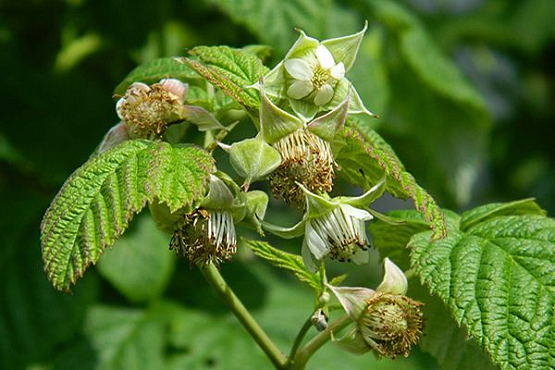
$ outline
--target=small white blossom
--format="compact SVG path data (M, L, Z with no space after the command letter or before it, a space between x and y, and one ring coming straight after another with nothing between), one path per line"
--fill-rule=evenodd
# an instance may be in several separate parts
M336 207L320 216L308 219L305 226L305 242L302 248L308 248L314 257L318 260L329 254L334 259L341 261L352 261L358 264L366 263L368 258L367 250L368 240L365 229L365 221L372 220L372 215L368 212L354 207L347 204L339 204Z
M333 97L335 84L345 76L345 67L343 62L336 63L330 51L323 45L318 45L315 51L316 58L305 58L307 59L295 58L289 59L284 62L284 66L287 72L293 77L294 81L287 90L287 94L290 98L297 99L303 99L315 91L314 100L314 104L318 106L326 105Z

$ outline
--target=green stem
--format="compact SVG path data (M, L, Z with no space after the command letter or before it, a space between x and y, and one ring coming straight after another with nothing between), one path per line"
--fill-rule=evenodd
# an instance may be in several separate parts
M210 264L205 267L200 269L207 280L222 298L239 321L243 325L259 346L266 354L277 369L284 369L287 363L287 359L283 353L279 350L268 336L251 315L249 312L228 285L216 267Z
M299 347L300 347L301 343L309 329L312 327L312 314L305 322L299 332L291 349L290 354L288 358L289 360L289 364L291 363L295 356Z
M292 361L291 369L298 370L304 369L308 361L313 354L322 346L331 339L331 333L339 331L349 324L352 320L349 315L344 315L335 321L326 329L315 336L300 350Z

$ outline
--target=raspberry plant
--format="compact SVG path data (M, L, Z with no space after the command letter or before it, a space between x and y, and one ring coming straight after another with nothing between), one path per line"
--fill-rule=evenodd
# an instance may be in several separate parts
M198 268L277 369L303 369L314 353L330 340L346 351L391 358L407 356L420 339L426 324L437 328L450 314L489 357L484 363L506 369L546 369L555 366L555 332L554 327L555 223L532 199L483 205L459 214L442 209L405 168L391 147L361 117L376 117L358 95L356 82L347 79L366 31L366 26L358 33L320 41L299 30L299 38L273 70L265 66L258 47L197 46L185 56L159 59L133 70L116 89L118 122L107 134L89 160L69 177L45 214L41 227L45 271L54 287L67 292L126 230L134 216L147 207L158 228L167 232L167 246ZM229 286L219 269L231 262L240 248L249 248L255 255L287 271L314 291L314 305L288 352L277 346ZM370 247L383 251L385 272L382 283L375 288L342 286L343 276L329 276L325 268L331 259L347 264L366 265ZM394 211L384 216L372 208L372 203L385 193L414 202L415 210ZM287 217L279 226L266 219L267 210L276 205L271 196L303 214L295 225ZM424 304L409 295L407 276L438 299ZM285 239L302 237L293 253L283 250L267 239L270 233ZM334 186L338 178L361 190L359 196L334 195ZM189 142L179 129L191 126L205 134L202 144ZM229 141L238 126L252 124L256 134ZM425 305L439 313L427 318ZM473 100L463 90L459 98ZM126 271L109 272L115 278ZM231 166L221 165L223 155ZM375 241L371 245L366 227ZM408 267L404 273L396 264Z

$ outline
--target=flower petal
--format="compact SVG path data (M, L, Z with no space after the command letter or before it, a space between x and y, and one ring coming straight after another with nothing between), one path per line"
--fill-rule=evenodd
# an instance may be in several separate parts
M331 53L325 46L321 45L319 45L316 50L316 55L318 60L320 64L323 69L330 69L335 66L335 61Z
M373 219L373 217L370 213L366 211L352 206L348 204L341 204L340 206L345 214L356 219L364 221L368 221Z
M367 305L366 300L372 298L376 293L374 290L362 287L338 287L327 284L328 288L334 293L345 310L354 321L358 320L359 318L366 309Z
M340 63L332 67L330 71L331 76L337 80L339 80L343 78L345 74L345 67L342 61Z
M297 99L301 99L307 96L313 91L314 87L311 81L307 80L297 80L288 88L287 94L290 98Z
M313 71L309 64L303 60L296 58L292 58L294 59L289 59L284 62L284 66L288 73L294 78L298 80L309 80L314 76Z
M319 260L329 253L328 242L322 239L321 237L312 226L310 221L307 221L305 232L305 240L309 249L317 260Z
M362 265L367 263L369 258L369 252L368 250L358 249L355 254L354 253L351 257L351 261L356 264L358 265Z
M303 260L304 263L307 268L311 273L315 273L316 272L318 268L316 264L315 263L310 250L307 244L305 239L303 242L301 253Z
M314 104L318 106L320 106L324 105L329 102L332 98L334 94L334 91L332 87L328 84L324 84L318 91L314 99Z

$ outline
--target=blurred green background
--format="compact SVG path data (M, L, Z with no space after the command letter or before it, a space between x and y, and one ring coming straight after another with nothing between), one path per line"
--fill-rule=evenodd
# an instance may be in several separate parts
M151 1L65 0L0 0L0 100L1 108L0 145L0 369L261 369L271 365L195 270L166 250L170 238L156 231L149 217L139 215L128 233L78 283L71 294L58 293L48 284L40 256L39 225L43 213L69 173L85 162L106 131L117 122L113 89L135 66L159 57L182 55L194 45L229 45L268 44L274 49L267 63L273 67L297 37L293 27L302 27L309 35L322 39L356 32L367 19L370 25L355 65L349 75L369 109L380 115L380 119L367 120L367 127L376 129L390 143L417 180L444 207L459 211L484 203L534 197L552 216L555 212L555 99L555 0L502 1L498 0L401 0L397 1L353 0L171 0ZM222 273L283 350L287 351L302 323L310 313L313 297L307 288L241 249L236 260L222 268ZM432 343L440 330L439 343L444 343L446 327L435 328L431 318L427 340L406 359L376 361L371 355L353 356L328 345L309 362L309 369L363 368L382 369L461 369L468 365L459 346L440 348ZM352 267L348 283L370 285L378 281L381 271ZM388 198L377 203L380 210L409 206ZM450 339L464 341L464 336L451 325ZM277 219L288 210L278 206L270 218ZM345 266L331 265L331 272L345 272ZM240 132L252 132L252 127L239 127ZM430 305L426 314L431 315L435 305ZM413 295L420 289L412 283Z

